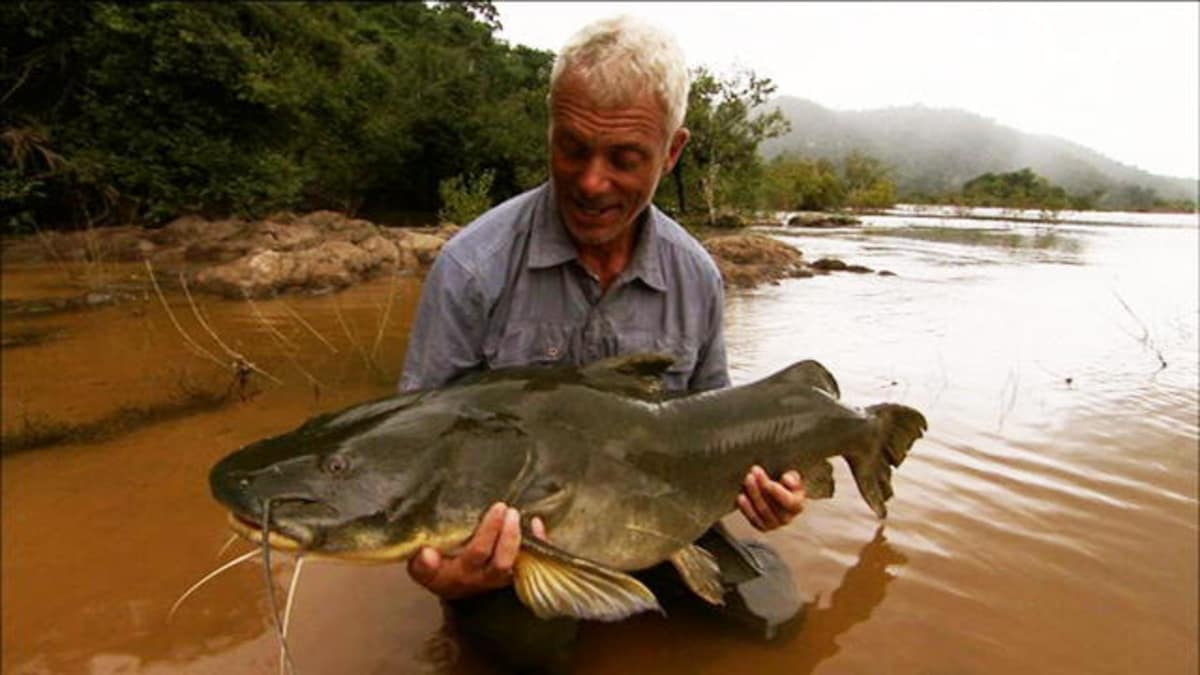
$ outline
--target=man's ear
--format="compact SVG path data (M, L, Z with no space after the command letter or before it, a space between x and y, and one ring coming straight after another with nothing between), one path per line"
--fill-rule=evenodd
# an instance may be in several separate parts
M664 166L664 175L671 172L681 156L683 150L690 138L690 131L685 127L680 127L673 135L669 144L667 157Z

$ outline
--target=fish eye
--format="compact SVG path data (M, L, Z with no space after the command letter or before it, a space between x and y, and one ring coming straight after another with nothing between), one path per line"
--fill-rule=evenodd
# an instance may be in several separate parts
M329 473L335 475L345 472L349 467L349 460L344 456L340 454L335 454L327 457L324 462L324 470Z

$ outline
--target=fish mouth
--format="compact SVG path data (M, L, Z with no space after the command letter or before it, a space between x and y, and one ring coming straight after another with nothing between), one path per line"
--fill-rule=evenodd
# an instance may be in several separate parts
M473 531L468 529L434 533L424 530L416 532L407 540L395 542L364 542L364 546L334 551L328 551L311 548L314 537L308 530L300 531L295 535L273 527L269 533L268 544L272 550L303 555L304 557L360 563L379 564L407 561L423 546L429 546L444 552L457 550ZM260 547L263 541L263 529L258 522L231 510L228 514L228 521L235 534ZM279 524L280 529L289 529L286 524Z
M311 542L313 538L311 532L303 531L290 527L285 524L276 524L269 533L267 543L272 549L287 552L298 552L304 550ZM264 529L261 524L243 515L230 511L228 515L228 521L235 534L257 545L262 545L264 536Z

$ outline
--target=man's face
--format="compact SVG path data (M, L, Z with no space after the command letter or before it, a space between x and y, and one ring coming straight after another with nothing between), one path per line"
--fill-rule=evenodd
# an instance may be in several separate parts
M661 177L674 166L688 138L685 128L668 134L663 106L653 94L648 93L634 100L628 107L602 108L595 104L585 88L575 78L568 76L560 84L551 101L551 172L561 213L572 238L581 245L600 246L610 243L629 233L638 216L650 203Z

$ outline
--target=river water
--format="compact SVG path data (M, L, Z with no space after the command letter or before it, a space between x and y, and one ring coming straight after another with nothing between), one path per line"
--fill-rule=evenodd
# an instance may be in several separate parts
M867 217L864 228L771 232L813 259L830 255L897 275L837 273L729 295L727 306L729 360L735 383L746 383L802 358L817 358L835 374L848 403L898 401L924 410L931 427L896 473L887 522L878 522L857 495L845 466L836 467L837 497L812 503L790 527L763 536L787 558L799 587L811 598L804 623L765 645L689 609L584 628L577 656L579 673L738 673L1196 673L1198 666L1198 330L1200 250L1196 217L1127 215L1112 225L1035 224L904 215ZM177 327L149 289L140 299L84 312L4 319L7 347L3 352L3 429L8 447L73 423L77 440L6 453L2 460L2 664L4 673L277 673L278 655L259 563L237 566L194 593L168 624L167 609L196 579L249 547L239 542L224 553L225 517L207 494L206 472L215 460L244 443L293 428L310 415L386 393L398 375L420 280L384 279L332 296L240 303L197 297L198 310L224 347L204 329L182 294L166 293ZM298 673L490 672L487 662L447 637L440 607L396 566L366 567L315 563L305 566L294 601L290 645ZM5 266L2 289L5 300L76 294L78 278L100 274L146 288L144 270L135 266ZM230 402L216 407L189 408L198 393L230 390ZM239 384L228 365L236 353L262 369ZM284 585L293 564L281 559L273 572ZM736 516L732 528L755 536ZM128 422L150 414L155 424Z

